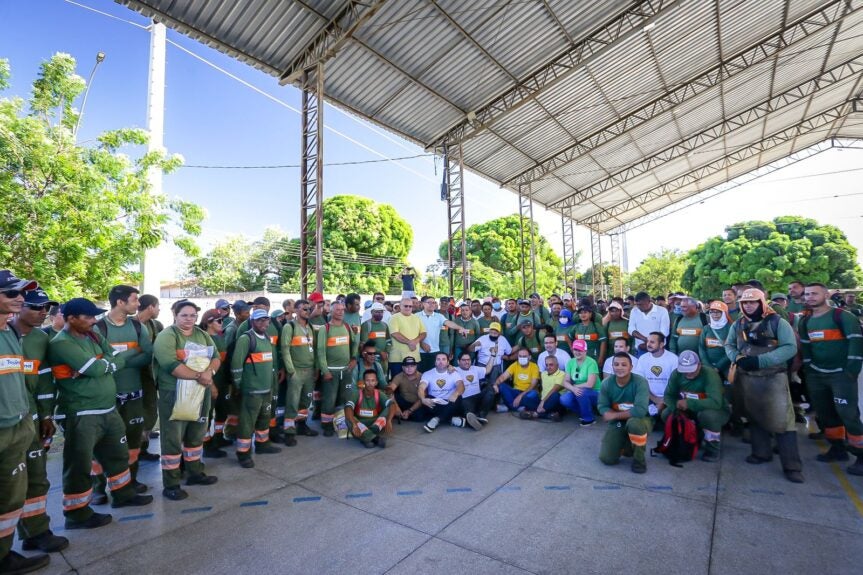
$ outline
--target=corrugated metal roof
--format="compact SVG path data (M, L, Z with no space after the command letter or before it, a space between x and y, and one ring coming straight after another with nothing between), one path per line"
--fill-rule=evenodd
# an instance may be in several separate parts
M793 152L833 136L863 137L863 118L842 104L858 96L860 74L824 80L814 93L780 102L774 98L863 53L863 0L497 0L389 0L359 26L326 63L325 96L330 101L426 147L435 148L443 136L462 143L465 167L516 191L518 181L532 181L534 200L605 232ZM286 73L336 16L353 4L347 0L117 0L190 36L278 77ZM717 133L714 127L745 112L751 120ZM770 137L768 149L751 148Z

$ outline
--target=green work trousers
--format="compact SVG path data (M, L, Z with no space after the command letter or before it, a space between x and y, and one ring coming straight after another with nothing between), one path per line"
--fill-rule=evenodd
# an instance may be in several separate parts
M847 450L855 456L863 456L863 424L859 410L857 378L847 372L823 373L808 369L806 373L806 382L808 393L820 424L824 429L826 439L833 444L845 445L847 439Z
M296 434L296 424L307 420L309 413L309 407L312 401L316 377L315 368L296 368L294 374L287 378L286 403L285 408L284 429L286 434Z
M28 478L26 460L27 447L31 445L34 432L31 420L25 419L13 426L0 429L0 560L6 557L12 546L14 533L22 513L27 491Z
M338 369L331 369L329 370L332 375L332 379L328 381L324 380L322 375L322 393L321 420L322 424L332 424L335 411L337 405L343 405L346 400L350 397L354 386L352 380L349 369L347 367Z
M148 434L155 428L158 420L158 397L157 386L152 375L152 371L150 367L146 367L141 370L142 392L143 390L144 429ZM147 447L149 443L148 438L144 439L145 445L142 447Z
M32 425L34 431L33 438L27 451L26 463L27 467L27 488L22 515L18 525L19 538L26 539L42 534L49 529L50 519L47 513L47 494L50 488L50 483L47 476L47 455L40 440L39 421L33 418Z
M613 421L609 423L602 440L599 457L602 462L607 465L613 465L619 462L622 451L632 449L634 460L646 463L645 454L648 435L653 426L653 420L649 417L642 418L630 418L624 421Z
M139 396L130 400L118 394L116 405L117 411L124 423L127 446L129 451L129 469L133 483L137 482L138 461L142 444L145 418L143 397ZM104 474L94 475L94 490L98 493L105 493L106 487L106 478Z
M205 466L202 461L203 447L203 440L206 433L206 423L211 401L211 396L209 392L205 393L198 421L183 421L171 420L176 394L175 390L159 390L159 415L161 423L160 441L161 445L161 463L163 484L164 488L172 488L179 487L182 476L180 466L181 458L185 465L185 470L189 476L196 476L204 473Z
M89 504L93 491L92 486L91 471L97 474L105 473L107 477L107 486L115 502L122 502L135 496L128 464L129 456L124 423L115 408L104 414L70 415L63 420L65 439L63 458L63 495L64 516L74 521L85 521L94 513Z
M254 394L243 394L235 443L237 454L250 452L253 432L256 445L267 442L269 438L269 429L273 403L269 392Z

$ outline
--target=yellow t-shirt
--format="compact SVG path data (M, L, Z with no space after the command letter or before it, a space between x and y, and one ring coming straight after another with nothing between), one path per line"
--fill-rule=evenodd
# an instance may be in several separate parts
M414 314L407 316L401 313L392 315L389 324L391 335L396 332L409 339L415 338L421 333L426 331L423 323L418 314ZM395 363L402 362L404 358L409 356L414 357L418 362L420 359L420 345L412 353L407 345L399 342L392 338L392 348L389 355L389 361Z
M516 362L509 366L506 372L512 375L512 384L515 389L519 391L526 391L530 386L533 381L539 379L540 373L537 364L533 362L529 362L527 366L523 367Z
M565 376L565 372L559 369L552 376L546 372L541 373L542 389L542 398L544 401L555 386L563 386Z

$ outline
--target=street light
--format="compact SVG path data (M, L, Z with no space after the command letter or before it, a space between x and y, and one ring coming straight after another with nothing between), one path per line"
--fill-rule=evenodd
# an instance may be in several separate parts
M96 61L88 78L82 102L81 108L73 133L73 137L77 140L77 134L86 105L87 99L97 67L105 60L105 53L100 51L96 56Z

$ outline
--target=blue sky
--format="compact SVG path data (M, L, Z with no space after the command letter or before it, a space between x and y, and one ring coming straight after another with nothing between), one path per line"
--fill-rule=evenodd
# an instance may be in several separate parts
M0 0L0 56L12 61L12 94L25 96L42 60L57 52L68 52L79 61L79 74L87 78L98 51L107 53L95 76L79 134L82 142L107 129L145 125L149 32L123 21L89 11L64 0ZM266 165L299 163L299 115L169 44L167 50L165 144L169 152L181 153L190 165ZM665 247L689 249L737 221L791 214L805 215L842 228L855 246L863 247L863 203L858 196L827 198L858 192L859 175L853 172L816 177L801 176L859 168L863 151L828 152L628 233L628 262L631 270L650 252ZM258 237L266 226L277 226L295 236L298 228L299 169L259 170L204 170L184 168L164 179L165 192L198 203L209 210L202 242L205 246L232 232ZM327 167L325 174L325 195L356 194L392 204L413 227L416 240L409 260L419 268L436 260L436 248L446 235L446 205L439 200L440 165L426 157L391 163ZM170 30L167 38L290 106L299 109L299 92L292 87L279 87L276 79ZM328 106L324 116L327 126L390 158L423 154L423 150ZM466 218L469 225L518 211L515 195L471 174L466 178ZM328 130L325 136L325 162L340 162L377 159L381 157ZM135 13L108 0L84 0L80 2L121 19L146 26L149 22ZM557 252L561 251L560 217L537 210L539 226ZM582 269L590 265L588 233L579 229L575 242L584 253L579 263Z

